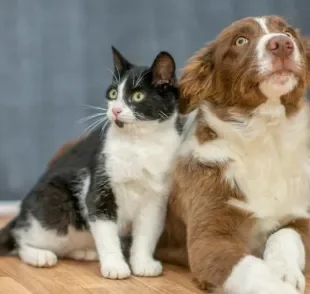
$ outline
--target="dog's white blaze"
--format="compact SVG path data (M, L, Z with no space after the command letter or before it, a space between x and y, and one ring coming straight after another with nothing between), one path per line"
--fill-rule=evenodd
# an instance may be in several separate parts
M256 21L260 26L264 32L264 33L268 34L269 32L269 30L267 26L267 22L266 18L262 17L258 18L255 18Z

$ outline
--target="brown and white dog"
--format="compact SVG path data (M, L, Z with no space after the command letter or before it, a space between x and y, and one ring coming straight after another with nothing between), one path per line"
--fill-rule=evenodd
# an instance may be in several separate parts
M181 109L185 114L195 109L195 119L181 148L175 167L172 191L169 204L165 231L158 246L157 255L162 260L189 266L197 283L203 288L221 288L223 292L231 294L289 294L304 293L305 285L304 273L309 242L310 169L310 111L305 96L310 74L310 45L283 19L276 16L268 16L257 18L248 18L237 21L220 33L218 37L189 60L180 81L181 98Z
M181 109L186 113L198 107L197 116L180 150L180 155L175 169L173 190L170 199L166 230L161 246L187 247L189 267L197 281L203 287L222 285L227 293L265 294L270 293L304 293L305 285L304 271L309 234L310 182L310 110L305 97L310 71L310 47L297 31L277 15L257 18L246 18L236 22L221 32L218 37L190 59L181 78L180 87L182 95ZM162 250L160 255L162 259L178 261L178 254Z

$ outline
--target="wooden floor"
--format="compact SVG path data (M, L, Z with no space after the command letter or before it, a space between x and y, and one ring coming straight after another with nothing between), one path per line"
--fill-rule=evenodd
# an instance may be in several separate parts
M68 293L81 294L88 293L99 294L143 294L174 293L178 294L201 293L192 282L190 274L184 269L169 265L165 265L163 276L155 278L142 278L132 277L128 279L120 281L107 280L100 276L99 264L95 262L60 261L55 267L47 269L34 268L23 263L16 257L0 257L0 294L28 294L32 293L39 294L64 294ZM6 223L7 219L0 218L0 228Z
M132 277L128 279L120 281L109 280L105 279L100 276L99 265L97 262L78 262L66 260L60 261L55 267L47 269L34 268L23 263L16 257L0 257L0 294L28 294L32 293L39 294L64 294L68 293L81 294L88 293L99 294L155 294L159 293L166 294L170 293L181 294L199 294L204 293L196 288L192 282L190 273L184 269L174 266L168 265L164 265L164 271L163 276L155 278L144 278ZM0 218L0 227L4 226L8 219ZM310 294L310 277L309 275L306 294Z

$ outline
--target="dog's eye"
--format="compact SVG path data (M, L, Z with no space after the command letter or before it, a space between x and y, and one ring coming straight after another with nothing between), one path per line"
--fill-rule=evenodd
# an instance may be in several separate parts
M240 37L236 39L235 44L237 46L242 46L246 44L247 42L248 44L248 39L244 37Z
M293 34L287 31L285 31L284 34L286 34L289 38L294 39L294 36L292 35Z

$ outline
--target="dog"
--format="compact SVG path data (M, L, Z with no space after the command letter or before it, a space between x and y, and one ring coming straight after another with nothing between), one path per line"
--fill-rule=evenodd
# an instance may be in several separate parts
M165 231L159 247L161 259L188 265L198 285L206 289L222 288L221 293L259 294L274 293L283 294L304 293L306 257L309 247L310 163L310 109L305 97L310 75L310 42L279 16L246 17L235 22L221 32L216 39L196 53L187 63L180 81L181 101L181 111L186 114L196 109L196 118L180 150L175 169ZM187 259L179 253L187 251Z
M309 247L310 165L309 135L310 111L305 97L310 81L310 42L279 16L247 17L233 23L222 31L216 39L197 52L187 63L180 80L180 108L183 114L191 113L195 118L181 147L174 166L173 183L167 214L166 227L157 248L156 257L164 261L189 267L197 284L200 288L227 294L296 294L305 292L305 279L304 274Z

